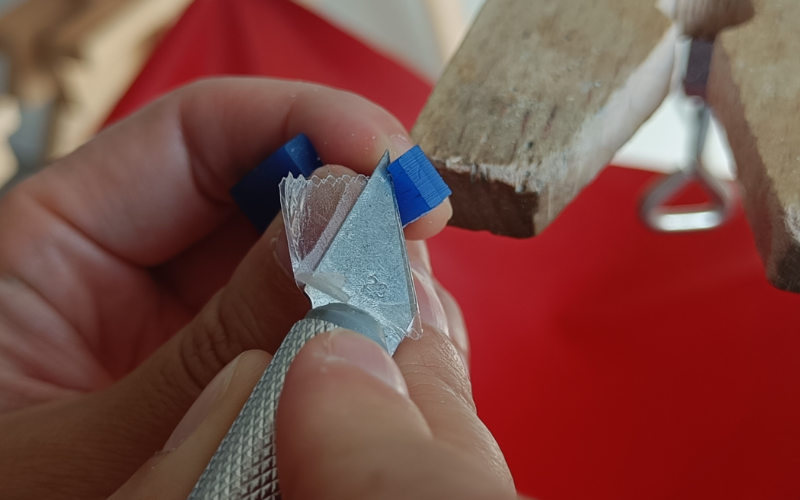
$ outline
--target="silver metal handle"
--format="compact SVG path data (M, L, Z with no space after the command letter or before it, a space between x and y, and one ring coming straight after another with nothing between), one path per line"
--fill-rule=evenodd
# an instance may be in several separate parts
M275 354L272 360L189 496L188 500L277 500L281 497L277 473L274 427L279 398L290 364L306 342L318 334L338 328L346 328L357 331L377 341L386 349L386 344L380 325L367 313L344 304L331 304L312 310L305 318L294 325Z
M693 158L687 166L665 178L649 190L642 201L640 209L640 217L651 229L663 232L693 231L711 229L719 226L731 218L736 209L736 197L732 188L723 181L717 179L707 171L702 162L701 156L704 148L712 110L702 101L695 102L696 109L693 152ZM664 206L665 202L692 180L696 180L705 190L711 199L710 203L672 207Z

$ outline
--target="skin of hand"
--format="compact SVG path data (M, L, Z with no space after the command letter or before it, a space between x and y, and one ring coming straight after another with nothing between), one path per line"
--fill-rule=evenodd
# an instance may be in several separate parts
M392 360L376 343L354 332L338 330L315 337L303 348L289 370L278 409L277 430L278 470L283 498L290 500L383 500L416 499L500 500L517 498L501 455L490 435L475 414L467 372L451 339L438 331L428 327L420 340L403 342ZM219 374L186 415L192 426L179 425L183 438L176 448L153 457L110 498L114 500L136 500L140 499L181 500L185 499L268 363L270 356L262 351L245 352Z
M2 498L106 498L125 483L117 498L185 498L286 332L310 307L293 280L280 216L260 237L231 200L227 190L269 153L302 131L311 139L324 161L369 174L386 148L394 157L411 147L402 125L385 110L355 95L315 85L275 80L237 78L201 81L171 93L102 133L84 146L13 189L0 202L0 473ZM467 337L457 304L432 276L424 242L410 241L409 252L426 327L422 340L403 342L396 355L397 366L372 352L365 362L351 360L338 344L365 347L349 333L326 334L309 344L290 373L293 396L282 399L278 427L279 442L293 443L279 459L288 498L328 498L294 485L329 480L342 443L302 439L327 428L358 432L342 418L315 423L314 418L339 411L312 385L319 383L344 396L346 384L355 383L353 406L345 415L372 415L382 405L399 410L384 426L410 438L402 442L404 454L410 468L400 472L434 478L442 462L471 478L487 477L487 488L514 493L508 469L493 439L474 413L466 370ZM449 202L405 229L408 240L424 240L442 230L451 213ZM361 467L366 455L380 453L366 433L349 446L353 467ZM332 497L374 490L374 476L331 486ZM369 366L384 367L386 383L370 373ZM461 477L444 475L438 488ZM166 477L174 479L174 488L159 486ZM386 498L403 498L382 487ZM335 372L328 384L320 373ZM300 468L306 456L318 457Z

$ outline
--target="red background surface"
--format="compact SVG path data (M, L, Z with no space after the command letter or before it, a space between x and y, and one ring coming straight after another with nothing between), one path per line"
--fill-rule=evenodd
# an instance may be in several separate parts
M742 213L724 228L696 234L666 235L648 232L636 217L638 197L652 173L608 167L540 237L520 241L450 228L429 243L437 275L461 302L471 334L473 387L480 413L504 450L520 491L544 499L800 498L800 296L778 291L768 285ZM431 89L429 84L311 14L284 0L197 0L167 36L109 120L116 120L170 89L204 75L254 74L315 81L360 93L389 109L410 128Z

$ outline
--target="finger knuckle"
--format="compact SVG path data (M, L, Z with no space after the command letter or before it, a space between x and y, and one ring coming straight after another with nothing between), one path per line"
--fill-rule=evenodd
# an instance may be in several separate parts
M443 395L449 394L474 412L475 406L472 394L472 387L465 367L461 357L454 345L441 335L423 335L423 339L417 340L418 344L405 351L400 368L406 380L410 391L417 397L428 397L441 399Z
M197 381L202 387L223 367L241 353L251 349L257 349L275 352L282 338L294 322L302 316L300 308L296 311L289 307L281 308L265 307L258 298L247 297L226 288L217 293L196 318L190 332L184 337L181 348L183 363L193 380Z
M227 334L227 327L219 313L220 293L217 293L190 325L188 331L182 337L179 351L181 362L190 378L199 389L205 387L217 372L223 368L236 354L238 341L236 337Z

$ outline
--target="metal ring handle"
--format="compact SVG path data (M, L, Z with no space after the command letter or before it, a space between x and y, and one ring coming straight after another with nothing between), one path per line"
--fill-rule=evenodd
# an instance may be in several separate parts
M702 100L698 105L696 119L694 157L690 164L665 178L648 191L641 204L640 216L647 226L659 232L680 232L712 229L719 226L731 218L735 210L736 194L730 185L716 178L707 171L702 162L701 157L705 145L711 114L710 108ZM669 199L692 180L696 180L712 198L709 203L669 207L664 205Z

